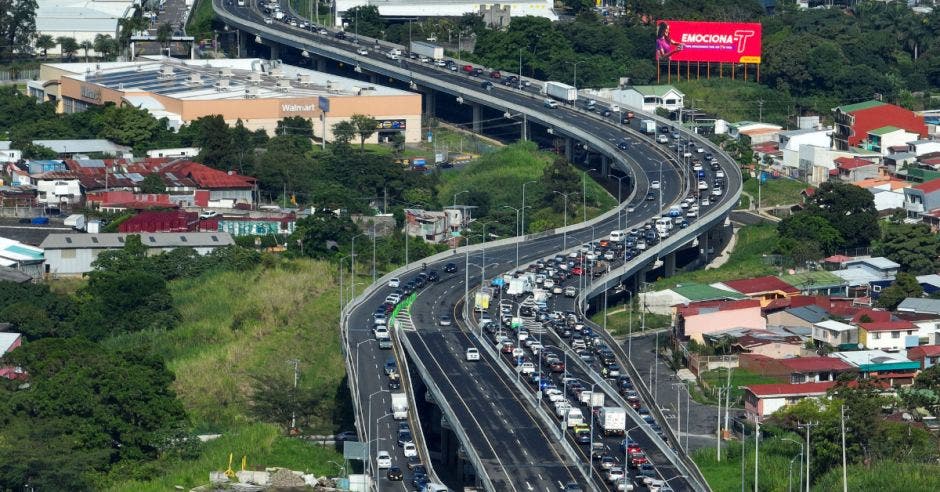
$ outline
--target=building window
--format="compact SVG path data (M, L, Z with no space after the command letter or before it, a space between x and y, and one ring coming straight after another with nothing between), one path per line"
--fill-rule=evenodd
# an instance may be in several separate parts
M805 374L794 373L796 374L791 374L791 383L794 384L798 384L806 382L806 378Z
M76 250L72 249L65 249L61 251L61 258L64 259L75 259L76 257Z
M873 285L872 288L873 292L881 292L882 290L882 286L878 285Z
M899 339L900 337L900 332L892 332L892 338L895 339Z
M872 334L874 340L880 340L881 336L880 335L882 334L877 332Z

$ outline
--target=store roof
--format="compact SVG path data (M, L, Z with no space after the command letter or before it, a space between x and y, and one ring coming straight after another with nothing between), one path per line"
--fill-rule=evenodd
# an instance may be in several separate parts
M81 233L59 234L50 234L41 244L42 249L112 249L123 248L127 235L139 235L144 246L157 248L178 247L222 247L235 244L230 234L223 232L188 232L186 233L144 233L136 234L114 233L88 234Z
M736 292L717 288L710 285L693 283L679 285L671 289L675 293L691 301L699 301L721 299L742 299L744 296Z
M837 107L837 109L844 113L850 113L854 112L873 108L881 106L885 104L885 103L878 101L873 100L869 101L841 106Z

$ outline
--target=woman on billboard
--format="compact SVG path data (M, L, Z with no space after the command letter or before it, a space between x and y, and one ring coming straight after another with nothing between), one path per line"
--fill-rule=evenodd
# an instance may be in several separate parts
M669 59L672 54L682 50L683 45L671 39L669 33L669 26L667 22L660 22L658 25L656 47L656 53L657 59Z

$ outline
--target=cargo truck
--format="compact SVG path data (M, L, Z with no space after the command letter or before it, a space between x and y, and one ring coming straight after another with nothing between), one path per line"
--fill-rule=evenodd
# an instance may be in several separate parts
M392 399L391 408L394 420L404 420L408 418L408 410L409 406L407 396L405 393L392 393L391 395Z
M584 417L582 411L578 408L569 408L567 412L567 426L571 428L582 425L585 425Z
M579 396L579 402L583 405L587 405L591 407L602 407L605 402L605 396L603 392L595 391L582 391Z
M484 287L479 290L475 295L474 300L474 312L482 312L486 311L489 307L493 292L492 289Z
M440 46L430 43L418 41L412 41L410 45L410 51L420 56L425 56L433 60L440 60L444 58L444 48Z
M647 119L643 119L640 123L641 128L641 132L652 135L656 133L656 125L655 121Z
M597 418L598 424L606 436L617 435L624 435L626 424L626 410L620 407L602 407L599 412Z
M548 81L543 85L543 93L548 96L567 103L572 104L577 100L577 89L572 86L558 82Z

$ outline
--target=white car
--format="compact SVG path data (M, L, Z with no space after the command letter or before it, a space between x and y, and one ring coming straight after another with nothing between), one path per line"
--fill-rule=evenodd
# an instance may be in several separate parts
M696 153L704 153L704 148L700 146L699 145L696 149Z
M609 261L614 260L615 256L614 252L612 251L606 251L603 256L604 259Z
M693 165L693 171L698 172L703 170L702 164L699 162L695 162Z
M545 279L543 283L543 287L546 289L552 289L555 285L555 283L553 279Z
M563 288L561 285L557 284L552 288L552 293L557 295L558 294L563 294L564 289Z
M721 196L722 194L722 189L719 187L714 187L711 192L711 195L714 196Z
M701 190L706 190L708 189L708 185L707 184L704 180L700 180L698 183L698 189Z
M469 347L466 351L466 361L480 361L480 354L478 349L474 347Z
M386 326L377 326L374 331L375 338L378 340L385 339L389 339L390 337L388 329Z
M400 59L399 55L398 55L393 52L387 52L385 56L386 56L386 58L393 60L398 60Z
M390 279L388 283L388 287L395 289L399 288L400 286L400 279L396 277L394 277Z
M369 53L368 49L364 47L361 47L357 49L357 54L365 56L369 54Z
M404 444L403 449L403 453L406 458L417 457L418 455L416 447L413 442L409 442Z
M376 461L376 466L380 469L389 469L392 465L390 454L386 451L378 451Z
M661 185L660 181L656 180L658 181L652 181L650 185L650 189L657 190L661 189Z
M620 479L624 478L624 471L622 467L616 466L611 468L607 472L607 480L612 483L616 483Z
M264 23L267 24L273 24L273 19L269 17L265 17L264 19Z
M534 363L530 362L526 362L522 364L521 364L518 369L522 374L531 374L535 372L535 368Z
M447 62L443 59L438 59L434 61L434 64L439 67L445 67L447 66Z
M686 150L683 152L683 156L684 158L688 158L692 157L692 153L690 151Z
M708 206L710 205L710 201L708 197L707 196L703 196L700 202L700 205L703 206Z
M721 169L720 169L716 171L715 177L718 178L725 178L725 172Z

